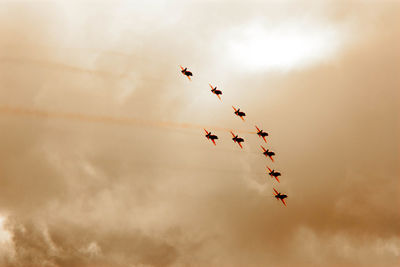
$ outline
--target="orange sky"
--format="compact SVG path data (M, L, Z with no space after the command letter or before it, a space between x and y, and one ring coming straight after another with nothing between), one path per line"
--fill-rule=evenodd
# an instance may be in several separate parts
M258 1L242 3L238 1L103 1L3 2L0 8L0 266L59 266L65 267L116 266L398 266L400 253L399 202L400 27L400 1ZM262 140L255 135L255 124L270 133L267 146L277 153L274 164L261 154ZM232 142L229 128L238 131L245 140L243 151ZM287 208L273 198L273 187L288 194ZM281 183L274 182L265 172L267 166L282 172ZM204 137L203 126L219 136L216 148ZM180 73L179 65L187 66L194 74L191 83ZM222 102L210 93L209 82L223 91ZM247 115L245 122L234 116L232 106L240 107Z

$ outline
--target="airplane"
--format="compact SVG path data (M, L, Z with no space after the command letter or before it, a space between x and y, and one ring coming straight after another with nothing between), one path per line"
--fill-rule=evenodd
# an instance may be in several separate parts
M235 143L239 143L237 144L242 148L243 148L241 142L245 142L243 141L245 140L237 135L235 135L231 130L230 133L231 133L233 137L232 139Z
M184 73L185 77L186 75L188 79L191 80L190 76L193 76L192 72L188 71L187 68L183 68L180 64L181 71L183 75Z
M284 199L288 197L287 195L283 194L282 194L279 192L274 188L273 187L275 197L276 199L280 199L283 203L286 207L287 206L285 201Z
M263 138L266 143L267 143L266 138L264 137L268 136L268 133L263 131L264 130L260 130L257 126L255 126L258 131L257 134L258 136Z
M239 110L241 109L239 108L240 109L236 109L236 108L232 106L235 111L234 114L236 114L238 116L244 121L244 118L243 117L247 115L243 112Z
M271 170L267 165L267 167L269 171L268 175L269 174L272 178L273 177L279 182L280 182L278 178L278 176L281 176L281 173L279 172L275 172L277 171Z
M275 154L274 152L269 150L270 149L265 149L262 145L261 148L262 148L264 152L262 153L267 157L269 157L274 163L274 159L271 157L275 155Z
M212 133L207 131L207 130L204 129L204 130L206 133L206 135L204 136L208 137L206 138L212 141L214 145L216 145L215 140L215 139L219 139L218 138L216 135L212 135Z
M217 95L217 97L221 100L220 94L221 96L222 94L222 92L221 91L216 89L218 87L213 87L210 83L209 85L211 88L211 92L216 95Z

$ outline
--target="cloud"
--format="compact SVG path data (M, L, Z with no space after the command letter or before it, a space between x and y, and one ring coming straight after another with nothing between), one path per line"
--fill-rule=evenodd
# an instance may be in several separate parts
M28 112L0 112L0 213L4 221L0 232L7 236L7 249L0 251L1 264L8 266L257 266L271 263L278 266L396 266L399 257L398 198L399 120L399 31L395 26L400 8L396 2L361 2L316 4L299 2L294 5L276 3L247 5L223 2L142 4L119 2L115 4L65 3L58 2L51 4L1 3L0 40L0 106L17 110L39 112L34 116ZM266 18L274 25L305 18L351 31L341 48L324 60L287 71L242 71L226 59L224 35L236 28ZM260 140L253 134L242 132L245 141L243 150L234 145L226 128L254 131L254 123L269 132L268 146L278 154L273 167L282 173L281 184L276 184L265 172L266 165L271 163L261 155ZM203 130L188 125L219 125L213 130L220 138L216 148L204 138ZM115 123L115 118L135 118L147 122L171 121L171 127L162 127L156 123ZM288 194L287 209L272 197L272 186ZM249 117L244 123L233 116L231 105L240 105ZM209 93L208 82L215 83L223 92L222 103ZM186 65L195 75L190 83L179 73L179 65Z

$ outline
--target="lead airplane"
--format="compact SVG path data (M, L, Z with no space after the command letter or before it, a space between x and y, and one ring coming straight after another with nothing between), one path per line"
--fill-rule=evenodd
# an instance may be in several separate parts
M180 64L181 71L183 75L184 75L191 81L190 75L191 76L193 76L192 72L188 71L187 68L183 68Z
M287 206L285 201L284 199L288 197L287 195L283 194L282 194L279 192L274 188L273 187L274 193L274 195L276 199L280 199L285 206Z
M206 133L206 138L212 141L214 145L216 145L215 140L219 138L215 135L214 135L210 132L208 132L205 128L204 130Z

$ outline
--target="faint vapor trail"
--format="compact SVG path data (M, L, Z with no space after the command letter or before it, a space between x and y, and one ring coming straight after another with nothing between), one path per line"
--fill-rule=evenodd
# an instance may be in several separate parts
M221 131L229 131L233 130L241 133L256 134L250 131L226 128L215 126L207 126L188 123L183 123L167 121L153 121L142 119L135 118L131 117L121 117L101 115L97 115L77 113L64 112L52 111L30 108L19 107L5 106L0 106L0 114L8 114L22 116L32 116L42 118L57 118L73 120L85 122L111 123L125 125L134 125L151 127L170 128L195 129L201 129L205 128L210 129Z
M106 77L116 79L121 79L129 76L129 73L127 72L116 73L103 70L99 70L84 68L56 61L52 61L42 60L27 58L20 58L8 57L0 56L0 62L11 63L16 63L22 65L30 65L36 67L46 68L51 70L62 71L66 71L71 73L88 75L99 78ZM163 82L165 80L162 78L156 78L152 77L151 81ZM151 80L144 77L135 77L135 79L140 80Z
M82 73L99 76L108 76L120 78L124 76L122 75L118 75L110 73L105 71L97 70L92 70L58 62L41 60L25 58L0 57L0 62L10 62L17 63L30 64L39 65L39 66L58 70Z

